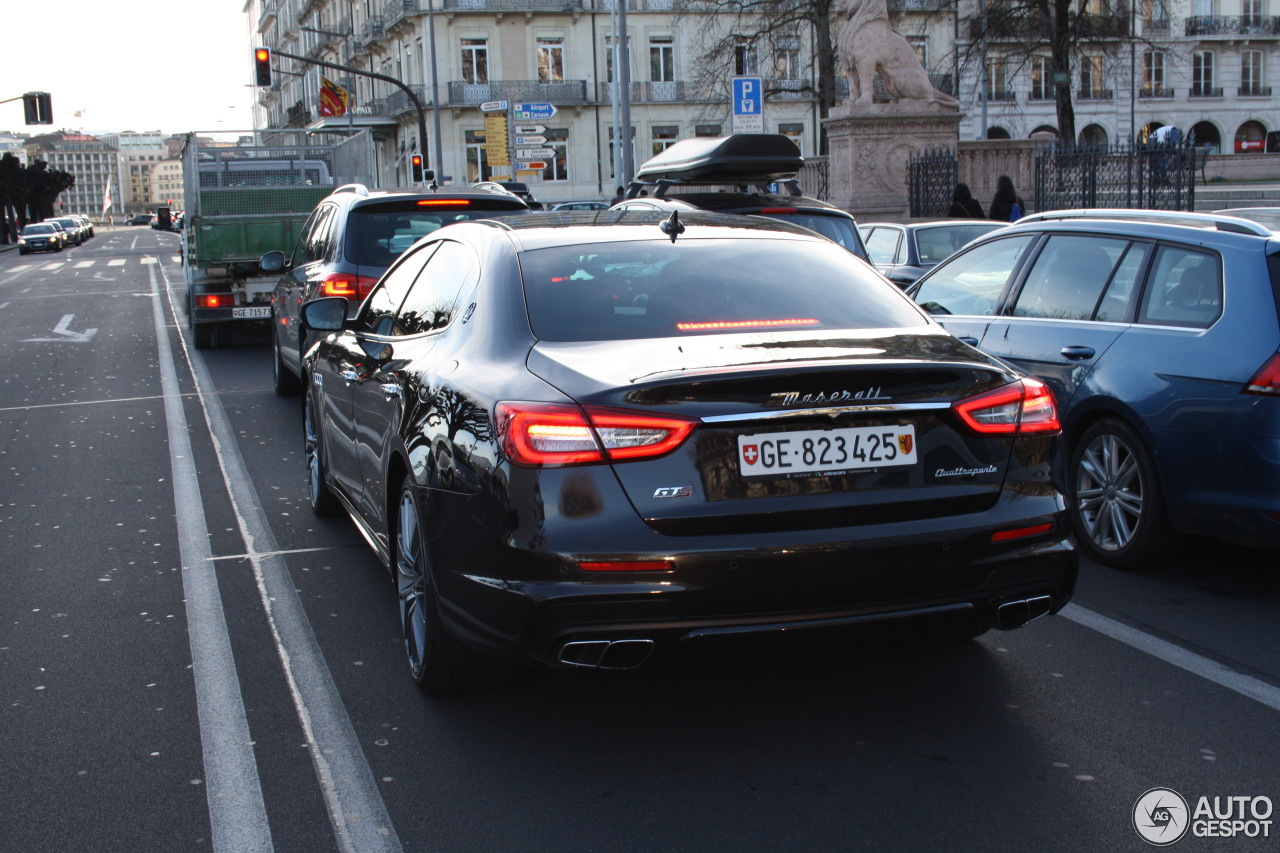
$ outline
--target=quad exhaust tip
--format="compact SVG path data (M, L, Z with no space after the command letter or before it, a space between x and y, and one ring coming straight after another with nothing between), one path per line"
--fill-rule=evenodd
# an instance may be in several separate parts
M628 639L624 640L606 640L574 641L565 644L560 651L559 662L570 666L614 670L623 670L637 668L647 661L654 648L654 641L647 639Z
M1007 602L998 607L996 613L996 627L1003 630L1018 628L1050 612L1052 605L1052 597L1048 595L1034 597Z

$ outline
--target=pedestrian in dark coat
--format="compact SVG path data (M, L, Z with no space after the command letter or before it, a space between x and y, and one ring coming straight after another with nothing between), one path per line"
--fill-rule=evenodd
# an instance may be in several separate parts
M972 195L970 189L966 183L957 183L953 196L953 200L947 216L957 218L973 218L980 219L985 218L979 202Z
M1016 221L1026 213L1026 207L1021 198L1017 194L1010 176L1004 175L998 179L996 192L988 214L989 218L995 221L1010 222Z

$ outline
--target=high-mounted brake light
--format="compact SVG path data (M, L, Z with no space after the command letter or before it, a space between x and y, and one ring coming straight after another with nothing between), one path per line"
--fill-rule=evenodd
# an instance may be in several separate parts
M1257 372L1250 380L1244 389L1244 393L1267 396L1280 396L1280 352L1270 358Z
M504 402L496 405L497 420L505 451L513 463L526 466L561 466L658 457L672 451L681 444L696 425L693 421L594 407L581 408L572 405Z
M974 431L985 434L1052 434L1062 430L1052 390L1042 382L1031 377L1024 377L1019 380L985 393L954 403L953 408L964 422Z
M795 214L799 212L798 208L790 207L768 207L766 208L762 208L757 212L761 215L780 215Z
M806 318L794 319L756 320L730 321L678 322L675 327L681 331L695 331L784 327L817 325L820 321L816 319Z
M423 199L416 202L417 206L433 206L464 207L469 206L472 202L468 199Z
M578 563L580 570L591 572L613 572L617 571L632 572L638 572L669 571L672 567L668 562L660 561L591 561Z

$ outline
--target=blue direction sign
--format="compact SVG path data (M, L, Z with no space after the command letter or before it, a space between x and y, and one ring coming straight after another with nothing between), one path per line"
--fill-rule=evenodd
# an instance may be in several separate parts
M512 111L514 119L518 121L536 120L544 120L552 118L557 113L557 108L550 103L536 102L534 103L514 103Z

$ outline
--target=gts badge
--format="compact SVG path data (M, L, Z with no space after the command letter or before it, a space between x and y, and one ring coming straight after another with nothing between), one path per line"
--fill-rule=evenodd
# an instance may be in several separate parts
M687 497L691 496L692 492L691 488L687 486L682 486L678 487L661 487L655 490L652 498L656 499Z

